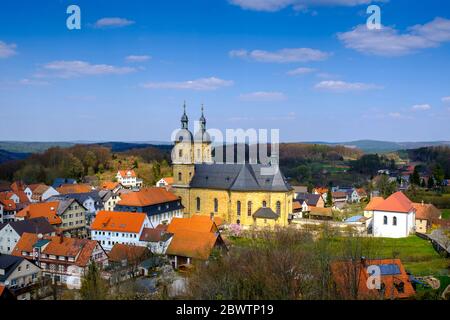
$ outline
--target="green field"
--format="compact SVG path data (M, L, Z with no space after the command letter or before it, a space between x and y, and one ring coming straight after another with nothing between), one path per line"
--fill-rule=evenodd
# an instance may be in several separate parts
M445 219L450 219L450 209L443 209L442 212L442 218Z
M439 255L434 249L431 243L416 236L412 236L408 238L399 239L377 238L362 238L362 252L367 258L378 259L382 259L397 258L401 259L407 271L416 276L424 276L429 275L440 276L449 275L450 267L450 260ZM346 238L335 238L330 243L331 247L337 258L343 257L342 253L347 245ZM260 240L254 240L243 238L230 239L234 246L243 247L261 243Z

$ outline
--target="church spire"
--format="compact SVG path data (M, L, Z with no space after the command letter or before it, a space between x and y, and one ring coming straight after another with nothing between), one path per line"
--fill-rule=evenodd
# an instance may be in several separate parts
M181 118L181 128L184 129L188 129L188 117L186 113L186 103L184 100L184 104L183 106L184 112Z
M201 110L201 116L199 120L200 124L200 125L202 132L206 131L206 120L204 116L204 106L202 103Z

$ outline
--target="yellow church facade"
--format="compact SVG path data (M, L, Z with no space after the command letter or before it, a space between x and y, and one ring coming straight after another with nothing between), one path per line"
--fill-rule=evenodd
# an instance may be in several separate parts
M173 172L174 182L171 190L181 198L186 214L190 216L198 214L219 217L229 224L239 224L244 227L287 226L289 222L289 217L292 212L294 193L293 188L289 185L276 165L276 173L269 175L263 174L268 165L244 163L215 163L212 158L212 148L210 139L206 129L206 121L202 113L200 120L200 130L193 136L188 128L188 118L185 111L181 120L181 128L176 135L172 152Z

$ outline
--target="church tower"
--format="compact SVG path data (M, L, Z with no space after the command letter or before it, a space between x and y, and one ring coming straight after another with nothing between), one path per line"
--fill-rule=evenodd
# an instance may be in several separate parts
M186 105L185 102L183 107L184 111L181 120L181 127L177 132L174 141L174 146L172 152L172 157L173 177L174 181L173 185L173 189L174 194L180 197L182 204L185 208L185 213L189 213L190 203L190 192L189 185L194 175L195 169L193 158L193 136L188 127L189 121L186 111Z
M212 156L211 139L206 129L206 120L204 116L204 108L202 104L201 111L201 116L199 120L199 128L194 137L194 163L213 163Z

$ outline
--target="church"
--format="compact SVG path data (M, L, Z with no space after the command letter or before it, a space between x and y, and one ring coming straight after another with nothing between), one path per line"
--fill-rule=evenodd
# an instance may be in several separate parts
M211 139L206 129L206 121L203 111L199 120L200 126L199 130L193 135L189 129L189 120L184 106L184 112L181 118L181 127L177 132L174 139L174 147L172 151L173 181L172 191L181 198L182 203L188 216L199 214L219 217L229 224L239 224L244 227L257 226L286 226L292 210L294 193L293 189L286 181L280 170L272 175L262 174L262 169L270 166L257 163L215 163L212 155L213 149Z

